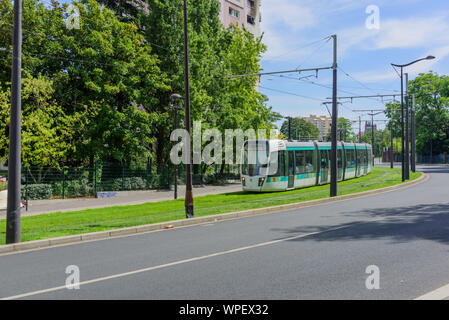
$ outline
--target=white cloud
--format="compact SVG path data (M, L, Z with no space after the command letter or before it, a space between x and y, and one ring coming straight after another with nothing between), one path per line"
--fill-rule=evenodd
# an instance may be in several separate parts
M433 43L439 43L449 40L449 26L447 17L443 16L438 17L415 18L403 19L392 19L381 23L381 30L375 41L376 48L380 49L389 48L405 48L422 46Z
M423 61L412 65L403 70L408 73L410 78L414 77L421 73L426 73L439 65L445 58L449 56L449 45L446 46L438 47L434 48L425 54L422 55L422 57L429 55L434 55L436 59L428 61ZM382 72L375 72L371 71L358 73L354 76L360 81L370 83L380 82L390 80L397 79L398 75L395 71L390 68ZM398 64L405 63L408 61L397 61Z
M311 8L286 0L264 0L262 8L262 16L264 28L267 30L274 26L283 26L287 27L293 31L297 31L308 27L315 26L317 22L316 15Z

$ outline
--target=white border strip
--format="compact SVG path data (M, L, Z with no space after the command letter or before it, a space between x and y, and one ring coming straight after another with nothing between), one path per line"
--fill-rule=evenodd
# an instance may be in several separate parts
M442 287L423 295L413 300L444 300L448 298L449 298L449 284Z

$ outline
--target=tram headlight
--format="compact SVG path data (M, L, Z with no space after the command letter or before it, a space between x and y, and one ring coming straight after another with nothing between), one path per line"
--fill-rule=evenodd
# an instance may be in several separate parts
M261 177L263 178L259 178L259 181L258 186L262 186L264 184L265 178L266 177Z
M242 182L243 186L246 186L246 178L244 177L242 177Z

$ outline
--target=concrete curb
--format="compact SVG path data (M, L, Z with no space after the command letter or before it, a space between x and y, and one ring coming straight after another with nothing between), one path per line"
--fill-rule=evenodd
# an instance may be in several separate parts
M201 217L190 219L185 219L132 227L118 229L63 237L25 242L8 245L0 245L0 254L12 253L29 250L76 243L85 241L102 240L112 238L139 234L175 228L228 220L247 217L257 215L308 207L364 197L402 189L427 181L429 178L428 174L422 173L421 177L415 180L393 186L352 194L335 197L282 205L230 213L220 214Z

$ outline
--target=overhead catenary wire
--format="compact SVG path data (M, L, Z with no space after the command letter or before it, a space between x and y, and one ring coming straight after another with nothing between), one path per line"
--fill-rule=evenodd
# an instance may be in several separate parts
M374 89L370 88L358 80L353 76L348 73L342 69L340 65L337 68L342 72L348 77L354 81L358 83L364 88L376 94L379 94Z
M333 88L329 85L328 85L317 83L313 81L302 79L291 77L283 75L272 75L281 78L289 79L292 80L301 81L305 83L311 84L317 86L325 88L331 89ZM355 93L340 89L336 89L340 92L342 92L348 94L354 94L355 96ZM372 99L376 101L378 101L377 99L371 98Z
M306 61L310 60L311 57L317 52L325 46L332 38L332 36L327 36L329 37L322 39L325 40L326 40L323 44L309 54L297 67L298 68L299 68L303 65L304 65Z
M269 88L262 86L258 86L261 88L266 90L270 90L273 91L290 95L301 97L307 99L313 100L321 102L325 102L326 101L318 98L302 95L299 94L286 91L277 89Z
M326 37L315 41L314 41L305 44L299 48L283 53L273 57L269 57L269 59L274 60L280 57L294 53L309 47L322 41L327 40L331 37L329 36Z

